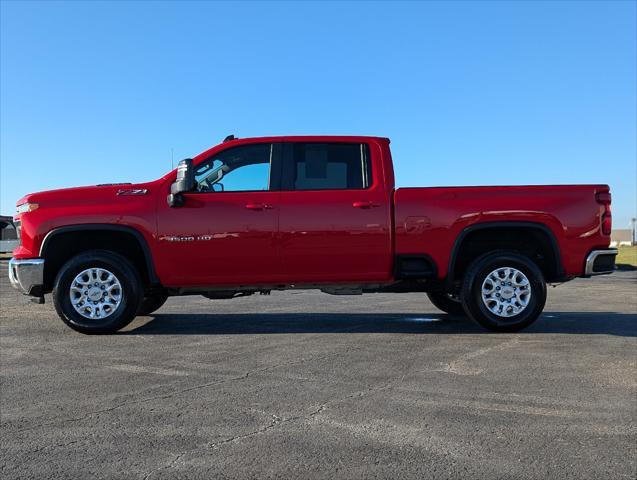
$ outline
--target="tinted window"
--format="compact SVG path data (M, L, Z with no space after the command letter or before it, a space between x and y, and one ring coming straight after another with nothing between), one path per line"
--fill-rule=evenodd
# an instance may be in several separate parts
M231 148L223 151L201 163L195 170L196 188L197 192L234 191L260 191L269 189L269 184L273 144L256 144Z
M366 144L326 143L295 143L292 148L293 168L294 172L293 185L294 190L352 189L363 189L369 187L371 180L368 150Z

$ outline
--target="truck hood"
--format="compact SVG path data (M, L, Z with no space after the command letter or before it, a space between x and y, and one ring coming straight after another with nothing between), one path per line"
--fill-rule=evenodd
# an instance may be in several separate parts
M150 195L152 191L157 189L157 182L149 182L136 184L128 183L117 183L59 189L43 191L28 194L19 199L15 205L20 205L24 203L36 203L43 207L51 206L60 207L65 205L74 206L80 204L84 206L97 205L102 205L105 203L113 203L117 198L122 197L133 196L137 197Z

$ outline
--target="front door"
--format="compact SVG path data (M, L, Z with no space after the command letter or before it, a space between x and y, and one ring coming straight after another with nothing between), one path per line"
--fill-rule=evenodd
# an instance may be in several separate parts
M177 208L170 208L162 204L158 213L158 246L163 271L161 276L169 279L168 285L190 286L199 285L229 285L270 283L277 280L280 270L279 252L276 243L280 193L271 186L271 175L273 160L275 164L279 149L277 144L265 143L231 147L198 164L195 168L196 191L184 194L184 206Z

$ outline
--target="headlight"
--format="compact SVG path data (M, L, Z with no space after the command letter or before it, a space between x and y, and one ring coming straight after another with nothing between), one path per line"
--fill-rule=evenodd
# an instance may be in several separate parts
M40 205L36 203L27 203L29 202L18 205L16 208L16 214L20 214L33 211L37 209Z

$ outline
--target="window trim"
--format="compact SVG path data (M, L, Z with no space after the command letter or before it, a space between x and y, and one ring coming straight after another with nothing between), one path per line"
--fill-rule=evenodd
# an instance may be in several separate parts
M263 193L276 192L280 191L281 179L282 153L282 142L256 142L252 143L246 143L239 145L234 145L222 150L220 150L200 162L195 166L195 170L207 162L213 159L219 155L230 150L260 145L270 145L270 155L268 179L268 189L264 190L247 190L207 191L205 192L194 190L185 193L190 194L200 195L215 194L250 193Z
M317 141L290 141L283 143L282 156L282 169L280 179L280 190L283 192L316 192L339 191L358 191L360 192L370 190L374 185L373 165L370 145L366 142L361 142ZM335 188L313 189L298 189L294 188L296 168L293 149L296 144L315 144L338 145L357 145L364 150L365 155L361 158L361 162L366 162L367 168L362 168L363 181L367 180L367 186L363 188Z

